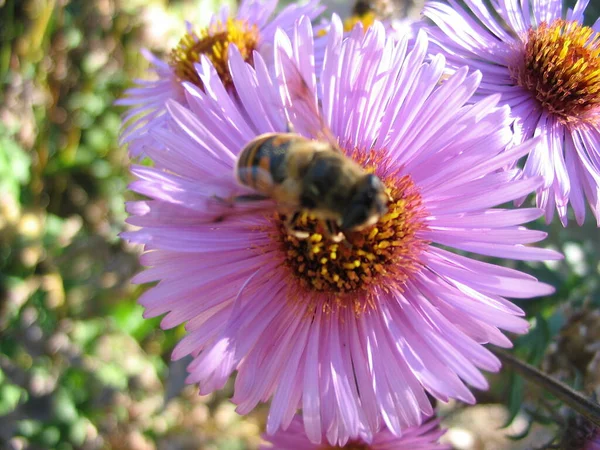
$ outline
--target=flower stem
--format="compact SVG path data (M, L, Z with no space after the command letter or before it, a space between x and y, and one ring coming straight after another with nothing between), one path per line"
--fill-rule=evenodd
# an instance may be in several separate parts
M496 347L490 346L487 348L494 353L505 365L510 367L522 376L528 381L541 387L552 394L574 410L596 425L600 427L600 405L564 383L557 380L529 364L520 360L511 354Z

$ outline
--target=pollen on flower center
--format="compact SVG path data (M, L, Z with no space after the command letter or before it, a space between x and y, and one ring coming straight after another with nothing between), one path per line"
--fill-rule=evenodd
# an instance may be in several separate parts
M347 32L351 31L358 22L362 23L365 32L371 26L372 26L376 18L375 12L368 11L362 14L355 14L350 16L344 20L344 31Z
M517 84L529 90L549 113L556 116L565 124L586 121L589 111L597 107L600 103L600 34L589 28L574 21L570 22L558 19L549 24L543 22L535 29L530 29L524 43L523 59L510 67L512 77Z
M227 87L233 85L228 65L228 49L231 44L236 45L243 59L247 62L252 62L252 55L258 44L259 38L259 32L258 27L243 20L229 18L225 23L219 21L202 30L198 33L190 32L183 36L178 45L171 51L170 64L179 79L183 81L189 81L202 88L202 83L193 65L199 62L202 54L206 55L213 64L223 83Z
M344 20L343 27L344 32L351 32L357 23L362 23L363 27L363 31L366 32L368 28L372 26L377 17L375 13L371 11L365 11L367 12L356 13L348 17ZM325 36L327 33L327 29L320 29L317 34L319 36Z
M401 291L406 280L420 268L418 257L427 243L418 237L417 233L425 227L423 219L425 213L422 207L421 197L410 176L396 173L383 178L391 199L388 205L388 211L375 225L359 231L346 232L347 242L336 243L326 237L321 223L309 214L303 214L294 225L297 230L309 233L308 239L300 239L287 233L282 219L279 224L279 233L287 265L305 290L326 294L331 307L352 307L357 313L372 305L371 300L377 288L385 290L393 288ZM371 172L375 166L373 155L354 158ZM373 165L365 165L363 161L370 161Z

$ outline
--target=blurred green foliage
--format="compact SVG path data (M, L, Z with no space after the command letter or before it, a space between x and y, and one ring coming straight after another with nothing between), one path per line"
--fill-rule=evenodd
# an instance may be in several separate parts
M129 285L129 279L138 270L137 251L118 239L125 218L124 205L128 180L126 151L117 145L121 111L112 104L147 66L138 49L145 46L160 52L164 43L177 38L182 21L195 8L204 20L216 6L210 2L169 1L83 0L0 0L0 83L2 87L0 114L0 448L29 449L229 449L256 448L264 420L264 408L242 420L227 400L231 387L212 397L199 397L194 386L184 387L186 361L170 363L170 352L184 330L159 330L160 319L145 320L136 300L145 288ZM597 229L590 219L584 227L551 225L547 244L566 253L566 260L555 264L501 262L523 270L559 288L554 296L520 303L534 324L530 334L516 339L516 353L537 366L573 311L586 302L596 308L600 290L598 258L600 243ZM544 395L530 392L512 373L491 376L491 391L477 394L481 403L507 403L511 420ZM575 383L586 375L577 367L569 381ZM172 30L162 30L169 17L175 25Z
M2 86L0 136L0 448L61 449L243 448L257 443L259 428L256 419L238 427L240 421L224 398L199 397L193 387L182 390L186 363L170 364L170 352L184 330L160 331L159 319L145 320L136 300L143 290L128 283L137 268L137 250L126 246L117 236L123 230L125 193L128 179L126 150L118 146L121 111L112 104L147 66L139 51L142 46L155 46L158 39L147 32L166 7L178 22L193 7L204 17L216 7L209 2L199 7L190 2L135 2L104 0L9 0L1 3L0 82Z

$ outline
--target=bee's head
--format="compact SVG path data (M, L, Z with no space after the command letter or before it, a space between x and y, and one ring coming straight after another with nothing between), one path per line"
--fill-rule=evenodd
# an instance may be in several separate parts
M368 174L359 183L356 190L349 203L345 208L340 226L341 230L357 230L376 223L388 210L388 196L385 190L385 185L376 175Z

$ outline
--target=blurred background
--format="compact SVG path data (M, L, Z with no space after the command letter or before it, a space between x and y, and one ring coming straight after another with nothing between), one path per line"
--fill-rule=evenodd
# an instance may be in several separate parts
M228 401L232 386L216 395L201 397L194 386L184 386L186 360L171 364L170 352L185 330L159 330L160 319L145 320L136 300L145 288L128 284L130 277L138 271L138 248L128 246L117 237L125 220L124 204L129 177L126 150L117 144L122 109L112 105L136 77L143 77L148 64L139 52L143 46L163 56L184 33L183 18L202 26L225 1L109 0L0 0L0 82L2 86L0 108L0 449L134 449L257 449L265 419L265 407L241 419ZM532 321L532 333L515 339L517 355L592 394L600 394L600 333L598 323L600 238L592 219L583 228L552 225L545 245L563 251L567 258L560 263L506 264L526 271L557 287L555 296L522 303ZM490 377L492 387L489 392L478 392L479 406L467 408L455 403L439 408L449 430L445 439L459 449L528 449L537 447L563 431L563 414L555 400L507 371ZM349 4L340 0L334 7L344 15L350 10ZM597 18L598 1L587 19ZM560 412L560 417L551 417L547 411ZM547 230L541 222L532 226ZM593 332L582 335L582 327Z

